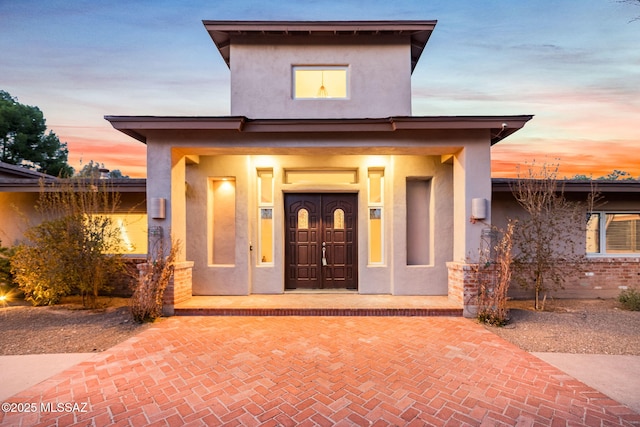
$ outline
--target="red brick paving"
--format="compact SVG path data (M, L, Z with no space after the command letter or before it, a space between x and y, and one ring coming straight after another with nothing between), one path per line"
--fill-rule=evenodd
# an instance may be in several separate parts
M35 403L87 403L88 413L38 412L30 414L0 413L0 425L23 426L144 426L387 426L391 425L422 426L640 426L640 415L496 336L468 319L437 317L389 318L372 317L173 317L110 349L11 398L8 402Z

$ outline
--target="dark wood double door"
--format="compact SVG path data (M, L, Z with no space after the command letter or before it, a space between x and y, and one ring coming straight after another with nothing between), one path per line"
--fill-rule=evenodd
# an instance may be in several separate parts
M291 193L284 196L286 221L285 232L285 289L357 289L357 194L297 194Z

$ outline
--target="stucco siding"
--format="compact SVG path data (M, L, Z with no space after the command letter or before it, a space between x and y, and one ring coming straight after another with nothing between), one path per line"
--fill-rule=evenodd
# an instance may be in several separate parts
M231 48L231 114L257 118L354 118L400 116L411 115L411 71L409 36L383 36L371 37L361 36L352 39L346 38L338 41L334 38L300 36L286 41L267 37L233 37ZM292 97L292 67L297 65L348 66L348 99L329 99L297 100Z

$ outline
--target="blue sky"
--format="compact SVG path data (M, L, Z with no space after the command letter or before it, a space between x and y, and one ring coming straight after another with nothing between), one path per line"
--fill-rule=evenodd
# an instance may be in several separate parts
M71 165L79 169L80 162L97 161L131 176L145 176L145 146L116 131L102 118L106 115L229 115L229 72L203 26L201 20L359 20L398 19L439 20L435 30L413 75L413 115L491 115L532 114L536 116L525 128L492 148L494 176L516 176L516 165L530 161L560 163L562 175L586 174L596 177L620 168L640 177L640 21L630 22L640 14L640 6L612 0L550 0L510 1L504 0L336 1L238 0L230 1L160 1L0 0L0 88L18 98L21 103L41 107L50 129L69 145Z

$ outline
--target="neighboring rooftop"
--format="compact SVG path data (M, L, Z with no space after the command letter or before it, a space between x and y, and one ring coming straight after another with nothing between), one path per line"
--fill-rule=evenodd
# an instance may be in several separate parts
M55 179L55 177L51 175L44 174L22 166L16 165L11 164L0 161L0 178L9 178L18 179L23 178L38 179L42 178L47 179Z

